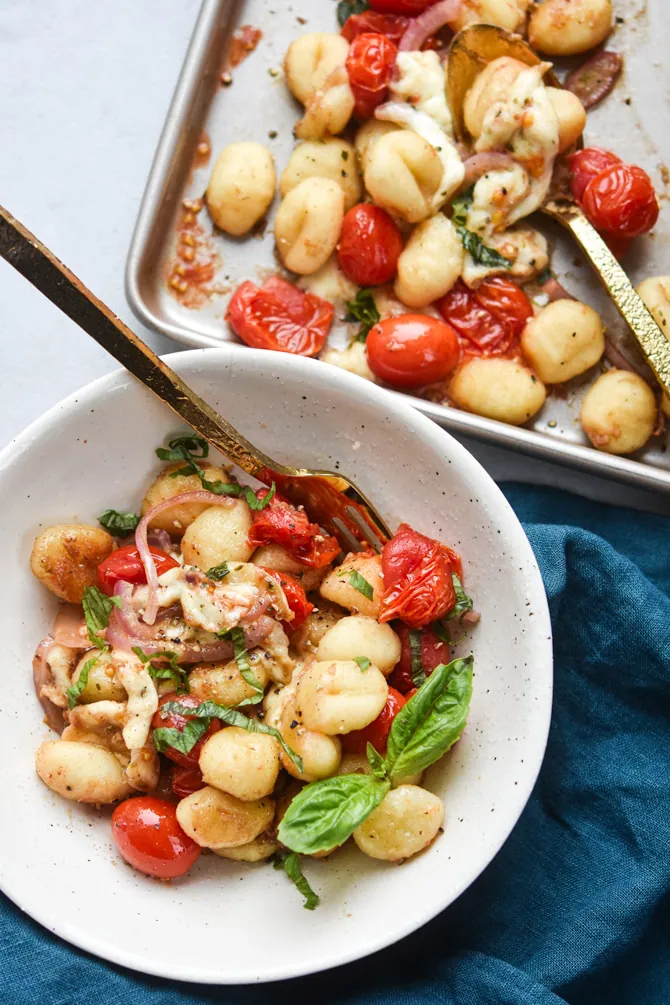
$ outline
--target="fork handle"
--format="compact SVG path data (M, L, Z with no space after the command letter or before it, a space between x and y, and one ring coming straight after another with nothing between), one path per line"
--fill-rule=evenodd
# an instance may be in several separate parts
M568 203L556 205L556 211L550 211L550 215L570 231L594 266L602 282L623 318L627 322L662 388L670 395L670 343L631 283L629 278L602 238L579 207Z
M176 373L170 368L29 231L0 205L0 255L97 342L194 430L247 473L255 477L265 467L280 473L291 473L255 447L186 385Z

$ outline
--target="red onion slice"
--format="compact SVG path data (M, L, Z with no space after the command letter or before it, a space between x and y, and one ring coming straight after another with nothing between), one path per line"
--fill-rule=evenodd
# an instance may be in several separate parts
M542 284L541 288L542 292L548 296L550 302L565 299L575 300L575 299L559 282L556 278L552 276L546 282Z
M585 109L589 110L605 98L612 90L623 70L623 57L618 53L605 50L601 50L590 57L577 69L569 74L564 84L565 88L575 94L581 101Z
M509 154L489 151L476 154L464 160L465 176L462 185L463 190L469 188L481 177L489 172L513 168L516 162Z
M148 531L147 539L150 546L156 547L168 553L172 548L172 540L168 532L162 529L155 528Z
M609 335L605 335L605 347L604 356L615 368L634 373L646 380L647 375L641 366L637 366L629 361L627 358L614 343Z
M136 545L145 570L148 588L148 600L146 609L144 613L144 622L149 625L154 625L158 609L157 593L158 579L155 563L151 554L148 543L148 526L151 520L164 511L178 505L189 503L204 503L209 505L232 506L234 502L230 497L217 495L203 490L195 490L169 498L158 504L147 512L138 525L135 537Z
M47 663L47 658L52 647L56 644L52 636L47 636L38 646L33 659L33 678L36 695L45 713L45 720L48 726L60 734L64 728L64 719L62 710L55 705L51 700L42 695L42 688L52 683L52 675Z
M461 12L462 0L439 0L441 1L429 7L421 14L410 21L399 43L399 51L418 51L429 37L451 21L455 20Z
M79 649L85 649L90 648L91 644L89 640L86 624L81 607L68 604L61 607L56 617L51 634L54 642L68 648Z

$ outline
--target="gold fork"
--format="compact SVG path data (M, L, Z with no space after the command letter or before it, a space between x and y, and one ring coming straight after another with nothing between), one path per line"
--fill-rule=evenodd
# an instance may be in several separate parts
M336 537L344 551L360 550L362 544L378 551L391 536L390 530L372 504L354 483L339 473L293 467L276 462L244 437L228 422L222 418L105 305L29 231L7 211L0 206L0 255L94 339L196 432L249 475L268 485L274 480L278 490L295 504L304 505L311 518Z
M670 395L670 344L632 285L627 275L600 235L595 229L577 204L562 191L552 192L539 211L553 218L570 231L591 262L620 313L629 326L663 389ZM485 65L501 56L509 56L532 67L542 61L521 37L496 26L479 24L467 27L456 35L449 50L447 96L454 122L457 139L464 139L467 134L463 113L463 104L466 94ZM545 76L553 88L563 86L550 70Z

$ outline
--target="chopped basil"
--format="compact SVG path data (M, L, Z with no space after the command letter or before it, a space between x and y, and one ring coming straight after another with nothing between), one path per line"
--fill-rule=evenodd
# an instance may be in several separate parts
M118 537L126 537L131 535L136 529L140 521L140 517L133 513L127 512L120 512L113 509L107 509L98 518L99 523L112 534Z
M160 651L147 656L140 647L136 646L131 648L144 665L148 663L147 671L153 680L175 680L177 693L188 693L189 689L187 672L177 664L178 656L174 651ZM167 666L158 665L154 661L165 660L169 661Z
M473 199L473 187L452 201L452 220L462 244L467 252L471 255L476 262L490 268L503 268L507 269L511 266L512 262L493 249L485 245L481 236L467 229L467 223L469 212Z
M542 286L554 277L550 267L546 267L543 271L538 274L535 281L538 285Z
M345 302L349 312L345 315L344 320L350 322L359 322L361 327L356 337L357 341L365 342L370 329L381 320L381 316L376 306L372 290L368 288L358 289L355 300Z
M153 738L156 749L159 753L163 753L167 748L171 747L183 754L188 754L209 728L210 718L203 717L188 721L182 730L174 728L158 728L153 730ZM178 707L183 710L181 714L191 714L191 709L180 706ZM164 709L179 703L167 703L162 707Z
M66 690L65 695L67 699L68 709L73 709L78 703L81 695L87 685L90 672L98 660L99 656L97 655L86 662L80 673L78 680Z
M278 730L259 721L249 718L234 708L219 705L212 701L206 701L194 709L182 705L178 702L167 702L161 710L167 714L172 712L197 719L204 719L217 718L228 725L237 726L253 733L262 733L274 737L302 775L303 767L302 759L288 746Z
M304 898L304 907L308 910L313 910L319 905L319 897L312 889L309 883L302 873L298 857L293 851L286 855L276 855L273 866L277 869L283 869L288 877L294 884Z
M203 489L217 495L223 495L244 499L252 510L259 511L268 506L277 491L274 481L266 496L260 500L249 486L242 486L236 482L226 483L220 480L210 481L197 461L208 457L209 447L204 439L193 434L174 438L169 441L168 448L157 448L156 453L161 460L171 461L182 460L186 465L170 473L170 477L187 476L195 473L199 478Z
M102 650L108 649L106 642L97 634L108 626L111 613L114 607L121 608L122 602L120 597L109 597L94 586L85 588L83 596L82 603L89 639L93 645Z
M368 742L366 748L366 752L367 758L372 770L373 775L378 778L383 779L387 778L387 770L385 760L376 750L372 744Z
M457 617L461 618L463 614L473 610L473 599L467 595L464 590L460 578L453 572L452 580L456 597L456 604L446 616L447 621Z
M221 581L230 572L227 561L224 561L216 566L209 569L206 573L208 577L216 581Z
M306 785L291 802L278 828L279 841L294 852L306 854L329 851L343 844L381 802L390 788L390 781L376 778L372 775L349 774L333 777Z
M355 662L357 663L362 672L364 672L370 667L371 663L370 659L366 657L354 657Z
M247 650L244 632L242 628L238 626L231 629L218 633L221 638L231 640L233 644L234 658L241 675L245 681L254 691L254 695L243 700L239 705L256 704L261 701L264 695L264 689L254 674L249 661L249 655Z
M452 203L452 221L455 226L466 226L469 212L473 201L473 187L472 187L454 199Z
M368 0L340 0L337 7L337 18L340 28L343 27L347 19L354 14L359 14L369 9Z
M194 456L204 460L209 454L209 445L205 439L193 433L175 437L169 441L168 448L156 448L156 454L158 458L165 461L189 460Z
M275 496L276 490L276 486L273 480L269 491L262 499L258 499L254 492L247 486L242 486L242 495L252 510L256 511L260 511L267 507Z
M417 692L395 716L388 737L386 765L391 781L395 782L424 770L437 761L459 738L466 724L472 692L473 656L462 659L456 659L447 665L440 664Z
M355 589L369 600L373 600L373 586L356 570L351 570L349 577L349 582Z
M411 667L411 675L413 683L416 688L420 688L426 680L426 675L423 668L422 657L422 631L415 629L408 629Z

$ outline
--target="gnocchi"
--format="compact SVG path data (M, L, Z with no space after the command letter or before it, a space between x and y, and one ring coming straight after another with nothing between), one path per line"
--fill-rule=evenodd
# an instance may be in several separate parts
M241 236L249 232L267 212L274 197L276 185L276 176L273 157L269 150L260 144L253 142L237 142L229 145L221 152L214 166L205 197L209 213L217 227L234 236Z
M395 294L402 303L409 307L419 308L426 307L450 291L462 273L464 259L464 248L454 226L443 214L440 213L419 224L413 231L398 260L398 272L394 287Z
M377 204L408 223L419 223L432 214L434 201L439 191L443 176L443 167L438 153L425 139L408 130L395 130L380 136L368 150L364 170L364 182L367 190Z
M114 661L111 655L107 653L100 653L94 665L89 668L85 685L79 695L79 703L86 704L102 701L122 702L127 699L127 693L118 678ZM91 660L90 653L86 653L79 661L72 676L72 685L78 684L83 670Z
M546 0L541 4L535 6L531 12L528 29L528 39L532 48L552 56L571 56L583 53L601 44L608 36L612 28L613 15L612 0Z
M470 24L481 23L496 25L513 32L517 31L523 26L531 0L463 0L462 9L458 16L448 24L455 32Z
M329 349L320 356L323 361L339 367L372 382L377 382L377 378L370 368L368 362L365 344L355 339L343 350Z
M274 789L279 771L278 743L269 735L249 733L238 727L232 726L214 734L205 744L200 754L199 766L206 783L243 801L259 800L271 794Z
M38 535L34 542L30 558L30 567L34 576L59 598L70 603L81 603L85 588L95 586L98 566L116 547L113 538L103 529L84 525L63 524L50 527Z
M181 800L177 807L177 819L185 833L201 847L215 850L248 845L269 827L274 817L275 805L271 797L252 801L244 801L211 786L207 786Z
M327 778L336 773L342 756L341 744L337 736L330 736L317 730L311 729L301 722L295 703L295 689L291 695L287 696L282 703L278 726L283 739L302 760L302 772L282 749L280 755L282 765L289 774L301 781L312 782Z
M297 720L310 729L333 736L364 728L378 716L385 704L388 694L388 686L380 670L371 664L364 672L355 660L318 661L306 669L299 679L296 688L296 706Z
M156 478L145 495L142 504L142 515L146 515L151 509L168 500L192 491L198 491L203 488L198 474L186 475L176 474L184 464L174 463L165 467ZM174 507L157 514L150 522L151 528L165 531L170 534L181 538L190 524L209 507L207 503L177 503ZM227 474L222 468L209 464L201 465L204 477L210 481L229 481Z
M661 276L646 279L638 286L637 291L666 337L670 342L670 276ZM670 418L670 396L664 391L661 400L661 407L665 416Z
M557 384L567 381L591 368L601 359L605 348L604 326L597 312L587 305L575 300L561 299L548 304L538 315L527 322L521 337L521 349L536 374L544 383Z
M295 131L297 137L306 140L317 140L329 135L337 135L345 128L354 110L354 99L349 83L348 75L344 67L349 47L345 39L339 35L318 32L303 35L291 44L286 54L284 66L288 86L292 93L305 107L305 115L297 125Z
M353 615L342 619L326 631L319 643L316 652L317 661L353 660L358 656L364 656L386 676L391 672L400 658L401 652L400 640L389 624L380 624L373 618L360 615Z
M266 860L275 855L279 848L277 840L268 833L263 833L247 844L230 848L221 848L213 849L214 853L220 857L234 861L252 863Z
M368 156L379 139L387 134L399 131L399 127L395 124L390 122L373 118L368 120L360 126L356 133L355 140L355 147L362 171L364 172L367 165Z
M229 508L213 507L204 511L189 524L182 539L182 554L185 562L198 568L205 572L226 560L248 562L253 552L253 547L248 544L248 535L252 525L251 511L246 501L236 498Z
M521 425L534 416L542 407L546 398L546 390L541 381L526 367L514 360L499 358L473 358L462 365L457 371L449 386L449 396L457 406L473 413L515 425Z
M381 560L378 555L364 556L349 554L339 567L328 574L321 584L320 593L322 597L351 611L374 618L379 616L381 598L383 591L383 583L381 567ZM352 578L356 583L356 576L360 576L368 586L362 584L354 585ZM366 592L361 592L360 585Z
M546 91L557 118L559 130L559 153L563 153L575 144L582 134L586 125L586 111L579 97L567 89L547 87Z
M344 211L344 196L341 188L336 182L322 177L311 177L302 181L285 196L278 210L275 221L275 236L279 255L285 267L302 275L312 274L324 265L335 249L340 233Z
M593 445L597 448L611 454L628 454L642 448L652 435L657 421L657 406L655 396L646 382L637 374L612 368L601 376L589 389L582 402L580 417L583 429Z
M488 64L477 76L472 86L465 96L463 107L464 124L474 140L479 138L483 130L485 117L490 108L504 102L520 74L525 68L523 63L511 57L499 57Z
M360 201L362 196L362 183L358 170L355 146L344 140L330 137L318 142L310 141L299 143L294 150L280 179L280 193L284 197L306 178L319 177L328 179L336 183L342 190L344 197L344 208L345 212Z
M387 793L381 803L353 833L354 841L363 852L373 858L394 862L399 862L420 852L430 845L439 832L444 820L444 807L439 797L415 785L403 784Z
M97 805L108 804L124 798L132 791L123 771L121 764L115 755L97 744L64 740L44 741L37 750L35 762L38 777L53 791L68 800Z

